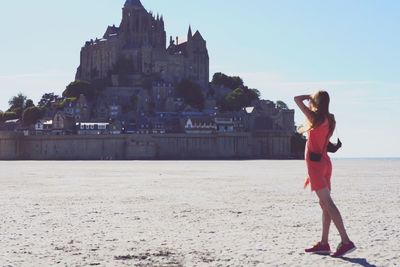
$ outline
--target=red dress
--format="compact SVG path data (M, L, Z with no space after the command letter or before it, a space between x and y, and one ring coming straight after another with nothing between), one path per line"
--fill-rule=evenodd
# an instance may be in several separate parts
M313 129L308 132L308 140L306 145L305 154L308 176L305 182L305 189L309 183L311 186L311 190L314 191L322 189L328 187L331 191L331 186L332 164L330 159L327 153L327 146L330 135L328 138L329 130L329 123L328 119L324 119L326 120L319 126ZM322 159L318 162L311 161L309 157L309 151L316 153L322 154Z

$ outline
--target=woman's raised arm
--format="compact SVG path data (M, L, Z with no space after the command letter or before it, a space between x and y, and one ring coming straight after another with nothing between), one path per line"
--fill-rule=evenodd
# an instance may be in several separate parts
M310 100L312 99L310 95L299 95L301 96L296 96L295 95L294 100L300 109L304 114L309 121L312 122L313 120L313 113L304 103L305 100Z

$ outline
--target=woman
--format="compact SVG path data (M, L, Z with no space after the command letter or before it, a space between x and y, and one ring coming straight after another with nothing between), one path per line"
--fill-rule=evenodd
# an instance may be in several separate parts
M308 173L308 177L305 183L305 187L310 184L311 190L316 192L322 211L322 236L321 241L317 243L314 247L304 250L309 253L330 254L331 252L328 241L330 225L332 220L339 232L341 239L341 243L339 244L335 253L331 254L332 257L341 257L355 250L356 248L353 242L351 242L346 232L340 212L333 201L330 194L331 188L331 183L332 165L329 157L327 153L327 146L336 126L334 115L329 113L329 106L330 98L328 93L324 91L319 91L313 95L306 95L296 96L294 100L306 117L308 124L308 140L306 146L305 156ZM304 104L305 100L309 100L309 107Z

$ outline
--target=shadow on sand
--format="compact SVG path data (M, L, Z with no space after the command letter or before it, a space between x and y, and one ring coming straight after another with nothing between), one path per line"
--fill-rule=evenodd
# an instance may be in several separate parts
M365 267L378 267L375 265L370 263L364 258L354 258L344 257L339 258L345 261L347 261L354 264L358 264Z

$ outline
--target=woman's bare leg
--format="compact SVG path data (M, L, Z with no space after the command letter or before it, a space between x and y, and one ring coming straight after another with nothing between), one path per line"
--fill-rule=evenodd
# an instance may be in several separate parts
M350 241L345 229L341 214L333 201L330 195L330 192L328 188L323 188L325 189L318 190L316 191L317 195L319 198L320 202L322 202L327 212L331 219L334 223L340 235L341 239L343 243L349 243Z
M321 243L324 244L328 244L329 242L329 233L330 227L332 220L328 212L324 206L324 205L320 200L320 204L322 211L322 234Z

